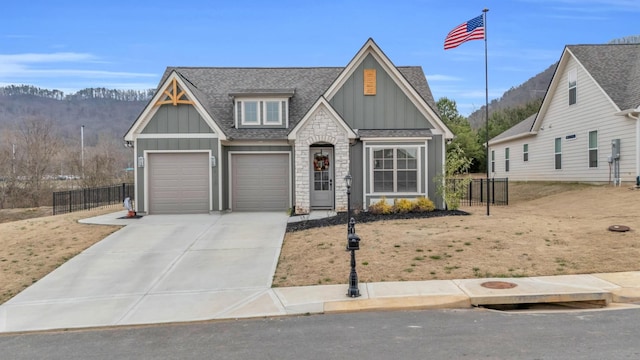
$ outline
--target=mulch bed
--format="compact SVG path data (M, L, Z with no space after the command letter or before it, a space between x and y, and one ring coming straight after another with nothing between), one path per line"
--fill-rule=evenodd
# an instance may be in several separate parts
M403 214L397 213L385 215L379 214L375 214L368 212L362 212L352 215L356 222L356 224L386 220L415 219L420 218L428 218L450 216L455 216L470 215L467 212L459 210L435 210L428 212L404 213ZM340 225L346 225L348 220L346 212L340 212L335 216L327 218L310 220L288 223L286 231L289 232L301 231L313 228Z

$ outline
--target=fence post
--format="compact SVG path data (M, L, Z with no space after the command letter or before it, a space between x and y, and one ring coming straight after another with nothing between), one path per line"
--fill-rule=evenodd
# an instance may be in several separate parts
M493 179L490 179L491 183L491 203L495 205L495 178L491 178Z
M504 186L505 192L504 190L505 194L505 205L508 205L509 201L508 203L508 178L505 178L505 188Z

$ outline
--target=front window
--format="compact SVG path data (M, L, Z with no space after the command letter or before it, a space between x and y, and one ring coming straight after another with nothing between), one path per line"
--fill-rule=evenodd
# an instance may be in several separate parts
M561 138L555 138L555 169L561 169L562 167L562 153Z
M588 153L589 159L589 167L592 168L596 168L598 165L598 150L597 131L590 131L589 134L589 150L588 148L589 155Z
M523 147L523 160L524 162L528 162L528 155L529 153L528 144L524 144Z
M373 151L373 191L378 193L391 192L409 193L410 192L418 192L418 171L417 148L386 148L384 149L377 149Z

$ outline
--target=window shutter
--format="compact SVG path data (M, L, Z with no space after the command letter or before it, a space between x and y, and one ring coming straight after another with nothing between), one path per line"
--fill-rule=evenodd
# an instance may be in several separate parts
M264 118L263 112L264 113L266 112L264 106L265 106L263 101L259 101L261 102L258 102L258 124L263 124L264 122L263 120Z

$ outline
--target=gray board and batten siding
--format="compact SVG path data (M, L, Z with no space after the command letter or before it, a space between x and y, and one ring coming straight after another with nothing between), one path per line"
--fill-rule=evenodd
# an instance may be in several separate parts
M192 105L180 104L176 106L160 106L152 118L142 131L143 134L160 134L183 133L215 133L205 121L195 108Z
M426 128L433 129L434 127L421 113L404 92L379 64L372 55L368 55L353 73L340 90L331 98L330 103L343 118L348 125L355 129L415 129ZM364 69L376 69L376 96L363 95Z

